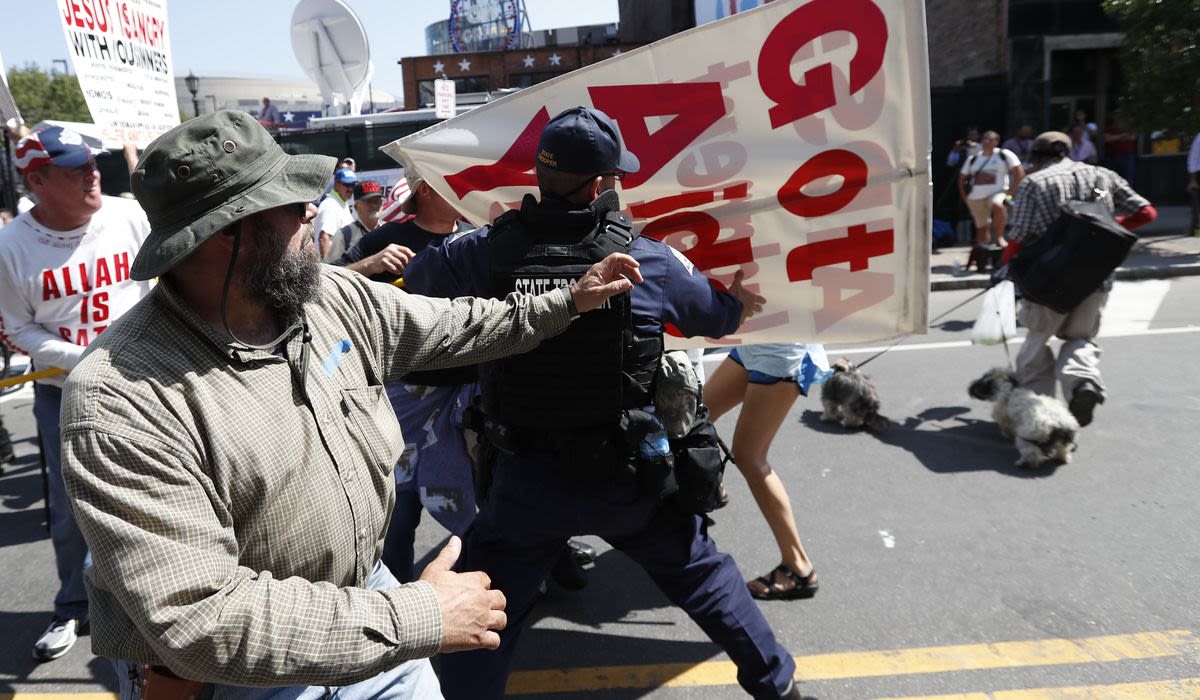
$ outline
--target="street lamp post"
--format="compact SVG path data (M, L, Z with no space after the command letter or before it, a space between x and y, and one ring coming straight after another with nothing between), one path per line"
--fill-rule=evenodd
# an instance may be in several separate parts
M191 94L194 110L194 116L199 118L199 102L197 98L198 87L199 79L189 70L188 76L184 79L186 87Z

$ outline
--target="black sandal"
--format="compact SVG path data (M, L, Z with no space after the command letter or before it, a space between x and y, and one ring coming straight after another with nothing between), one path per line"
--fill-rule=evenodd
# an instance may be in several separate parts
M801 577L792 569L783 563L766 575L753 579L765 588L765 593L750 589L752 597L759 600L791 600L813 598L819 589L819 584L815 577L815 570L805 577ZM776 572L781 573L795 584L792 588L784 590L773 580Z

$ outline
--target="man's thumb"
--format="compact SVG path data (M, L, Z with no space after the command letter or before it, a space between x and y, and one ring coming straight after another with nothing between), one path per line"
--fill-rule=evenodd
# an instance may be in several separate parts
M452 536L446 545L439 553L437 557L428 566L428 568L447 571L451 570L459 557L461 552L462 544L460 538L456 536Z
M738 269L735 273L733 284L735 286L739 286L742 284L744 277L744 273L742 269Z

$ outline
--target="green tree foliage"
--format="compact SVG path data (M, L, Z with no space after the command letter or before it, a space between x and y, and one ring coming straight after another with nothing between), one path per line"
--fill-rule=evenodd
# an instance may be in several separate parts
M76 76L48 73L40 69L37 64L29 63L22 68L13 68L8 74L9 88L25 122L31 126L45 119L82 122L92 122L91 117Z
M1121 104L1123 118L1133 128L1140 131L1164 130L1188 133L1200 131L1200 3L1196 0L1104 0L1104 10L1119 21L1126 32L1122 47L1122 67L1124 82Z

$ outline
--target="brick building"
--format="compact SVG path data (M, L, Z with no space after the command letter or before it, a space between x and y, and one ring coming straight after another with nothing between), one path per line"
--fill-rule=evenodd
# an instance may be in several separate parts
M527 87L571 71L606 59L635 48L641 44L614 43L559 46L404 58L398 62L402 65L404 85L404 103L409 109L430 106L434 101L434 79L453 79L460 100L476 98L501 89Z

